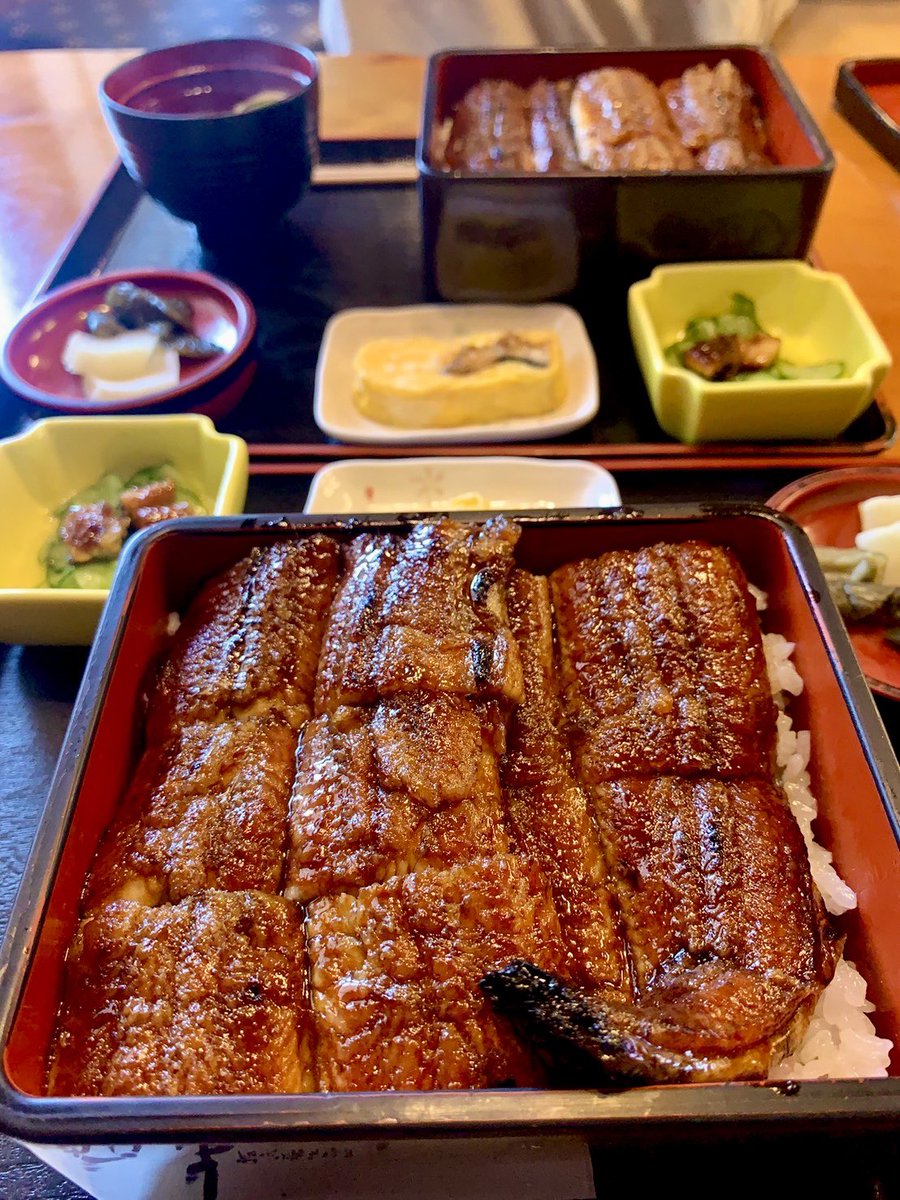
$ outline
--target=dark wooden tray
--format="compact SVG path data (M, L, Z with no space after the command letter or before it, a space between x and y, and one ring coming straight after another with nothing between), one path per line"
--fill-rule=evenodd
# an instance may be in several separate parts
M113 172L39 286L39 294L84 275L141 267L205 268L244 286L257 307L259 318L259 370L250 391L220 427L245 437L254 463L316 462L345 457L393 457L422 454L515 454L586 457L610 463L618 469L645 469L664 464L667 469L798 467L851 463L884 450L896 436L896 424L890 411L877 400L838 440L828 442L738 443L685 446L664 434L655 421L628 334L625 299L628 280L609 273L569 299L585 319L599 362L601 386L601 409L592 424L549 443L526 442L439 447L351 445L330 440L316 426L312 412L315 368L323 329L330 315L347 307L409 304L429 300L424 281L418 202L415 186L407 182L313 187L277 235L261 242L236 229L234 250L227 261L211 259L198 243L193 227L174 219L146 196L120 167ZM0 386L0 434L14 433L40 415ZM393 143L383 147L382 162L400 159L403 147ZM377 144L364 151L368 162L378 159Z

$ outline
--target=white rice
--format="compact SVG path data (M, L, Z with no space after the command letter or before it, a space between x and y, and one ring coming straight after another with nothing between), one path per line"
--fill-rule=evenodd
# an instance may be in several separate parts
M866 999L866 981L851 962L840 959L832 982L825 988L817 1004L804 1039L794 1055L781 1061L769 1074L776 1079L857 1078L887 1076L893 1042L879 1037L867 1014L876 1007ZM769 677L778 706L776 754L784 792L805 839L812 876L830 913L837 916L856 907L856 895L834 869L831 853L816 841L812 826L817 814L816 801L809 786L810 732L795 730L785 708L787 697L800 695L804 684L790 659L795 645L777 633L765 633L763 639ZM752 588L759 609L765 609L765 595Z

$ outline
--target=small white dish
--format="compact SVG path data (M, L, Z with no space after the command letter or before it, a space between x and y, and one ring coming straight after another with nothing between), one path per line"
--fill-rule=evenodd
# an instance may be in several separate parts
M438 304L387 308L361 308L345 310L330 318L323 336L316 373L314 420L326 435L345 442L407 444L452 444L512 441L560 436L591 421L599 409L599 385L596 359L583 321L575 310L565 305ZM376 338L422 336L451 339L489 330L523 330L550 329L556 333L562 345L568 386L567 397L559 408L542 416L447 428L403 428L379 424L360 413L353 400L353 359L363 344Z
M322 467L312 480L305 508L306 513L329 514L531 509L616 507L621 499L615 480L604 468L583 460L559 460L508 456L465 457L447 456L389 460L371 459L341 460Z

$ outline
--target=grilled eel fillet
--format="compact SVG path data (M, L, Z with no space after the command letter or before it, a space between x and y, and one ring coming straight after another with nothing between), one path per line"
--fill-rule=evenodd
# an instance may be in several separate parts
M278 891L281 886L290 790L294 776L297 729L311 714L315 676L324 628L339 573L340 551L335 540L315 534L299 542L280 542L259 548L202 587L171 642L148 699L147 747L123 802L103 840L88 883L84 904L89 909L123 897L151 905L177 901L206 889Z
M511 579L508 600L510 621L522 658L526 697L510 718L507 751L502 763L503 800L514 851L536 862L550 882L567 954L567 976L588 985L614 990L621 998L630 995L627 960L619 933L615 900L609 885L607 867L598 841L588 797L575 778L569 749L562 730L562 713L557 685L548 579L517 570Z
M708 773L724 777L756 776L771 779L774 764L775 714L755 607L738 564L726 550L696 542L656 546L632 552L616 552L559 568L550 578L559 636L561 686L578 776L586 785L627 776Z
M516 960L482 978L480 986L499 1014L505 1016L546 1065L550 1078L568 1087L606 1084L639 1085L727 1081L765 1078L771 1066L793 1051L801 1040L814 1002L806 998L798 1008L796 993L776 980L765 980L757 974L723 976L712 968L707 979L699 975L684 981L687 1004L651 997L628 1004L613 1004L597 993L568 985L559 977L526 960ZM791 1016L780 1025L777 1018L790 1010ZM711 1022L704 1021L710 1008L716 1008ZM769 1004L774 1004L778 1015L773 1019ZM756 1031L761 1035L755 1044L751 1039Z
M404 539L390 535L361 535L348 548L345 573L334 602L316 682L315 703L317 714L334 713L339 706L367 704L400 692L423 691L502 701L507 706L522 701L521 662L507 623L504 587L511 571L518 529L502 517L474 526L446 519L418 523Z
M758 622L739 566L729 553L697 542L612 554L559 569L551 578L557 615L563 699L578 781L586 791L628 972L631 994L624 999L611 988L582 991L519 962L490 975L482 986L501 1011L545 1046L551 1059L618 1082L662 1082L760 1077L801 1038L819 991L831 978L839 949L811 878L801 833L773 776L774 708L766 677ZM536 737L524 748L528 771L541 761ZM509 745L519 745L514 722Z
M571 100L572 84L569 80L556 83L540 80L530 88L528 95L533 163L534 170L538 172L565 172L579 169L581 165L569 121L569 108Z
M301 910L286 900L256 892L209 891L176 904L150 908L131 900L119 900L86 916L79 926L67 959L60 1023L53 1052L47 1090L52 1095L135 1095L222 1094L311 1091L315 1086Z
M702 64L685 71L679 79L667 81L659 89L683 144L698 154L699 165L710 170L743 170L767 163L765 130L754 104L751 92L738 71L730 61L722 60L712 68Z
M570 116L578 155L583 165L596 170L639 169L669 170L690 168L694 165L692 156L679 141L656 87L643 74L628 68L604 68L581 75L575 82L571 101Z
M291 803L291 834L286 895L308 902L309 951L320 1085L327 1090L468 1087L539 1080L534 1060L478 991L483 973L510 961L524 944L536 959L559 970L563 953L556 913L544 877L537 868L511 855L503 818L499 772L508 710L523 697L522 667L507 616L505 595L518 528L501 518L477 526L446 519L417 525L404 537L359 537L349 547L344 577L331 613L316 690L317 715L305 731Z
M443 154L444 161L449 168L485 172L510 171L534 171L538 172L578 170L580 164L568 117L572 84L568 81L557 83L540 80L526 91L507 81L487 80L472 87L457 107Z
M367 709L346 707L314 719L303 738L290 810L290 845L285 895L302 902L337 891L352 890L429 865L443 867L509 850L502 820L497 743L502 746L502 727L492 706L474 703L461 696L404 692Z
M543 1079L531 1052L514 1035L503 1017L497 1017L477 984L485 974L522 954L550 971L559 970L563 958L557 917L542 873L516 857L503 855L460 864L444 871L428 867L360 890L315 900L308 909L308 946L321 1087L325 1090L356 1090L468 1088L514 1083L527 1087Z
M191 606L174 637L148 701L147 744L164 742L173 729L199 721L223 720L229 717L250 718L273 709L281 712L294 728L299 728L311 715L314 682L323 632L338 576L340 551L334 539L314 534L299 541L286 541L255 549L233 567L208 582Z
M507 711L522 697L521 663L507 618L505 594L518 529L501 518L479 526L448 520L421 523L404 536L360 536L351 543L325 639L316 690L317 715L305 731L291 803L287 895L309 901L309 948L320 1082L325 1089L474 1087L513 1080L526 1084L539 1078L532 1058L481 995L476 983L486 969L509 961L523 942L546 964L561 962L558 922L542 875L511 856L503 821L499 774Z
M278 713L271 713L256 720L200 723L177 729L163 746L146 750L123 802L102 842L86 888L85 909L91 909L118 899L129 899L150 905L175 902L210 887L230 891L253 889L276 894L281 884L289 796L293 779L296 733Z
M311 1090L315 1085L301 909L273 893L281 887L289 796L294 774L298 724L309 716L321 637L338 573L339 549L332 539L315 537L260 548L206 585L189 609L161 667L147 713L148 744L123 803L103 841L88 882L81 921L68 956L62 1004L48 1074L49 1093L85 1095L234 1093Z
M485 80L471 88L457 106L444 154L445 162L450 168L477 171L529 171L534 169L534 160L531 147L528 96L524 90L509 81Z
M447 167L480 172L525 171L564 173L584 167L601 172L687 170L698 166L711 171L747 171L768 163L765 129L751 91L732 62L725 58L712 69L702 64L657 87L645 76L634 69L609 67L583 74L573 81L538 81L527 91L507 81L487 80L474 85L458 105L442 155Z

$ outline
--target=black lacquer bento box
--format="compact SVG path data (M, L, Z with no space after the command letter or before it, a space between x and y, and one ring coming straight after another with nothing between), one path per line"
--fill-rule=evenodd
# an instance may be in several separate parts
M6 940L0 989L0 1127L22 1140L57 1144L366 1139L575 1134L610 1147L636 1138L704 1142L731 1136L878 1135L894 1129L900 1113L900 1064L895 1053L892 1078L840 1082L691 1084L614 1090L503 1090L149 1098L48 1098L42 1094L64 963L90 861L137 758L140 696L147 672L162 649L171 612L183 610L202 582L260 545L320 529L344 540L366 530L403 530L412 517L329 518L190 518L144 531L126 549L94 644ZM820 804L819 837L833 851L836 867L859 896L858 909L841 920L847 933L846 955L865 974L878 1032L900 1044L900 927L895 914L900 885L900 770L806 537L790 520L760 506L701 504L521 515L520 565L539 572L601 551L697 537L733 548L751 581L769 593L765 625L796 643L794 661L807 686L791 708L795 726L811 730L813 787Z
M648 50L565 49L440 52L429 59L417 159L426 264L430 287L447 300L539 300L572 292L578 285L602 289L611 268L639 278L660 262L806 257L834 166L832 152L774 54L754 46L733 46ZM540 80L559 82L602 67L633 68L658 85L701 63L711 67L727 57L754 92L767 131L772 165L734 173L699 169L600 173L584 169L563 173L514 172L490 173L447 169L440 163L436 137L468 90L483 79L507 80L526 88Z

